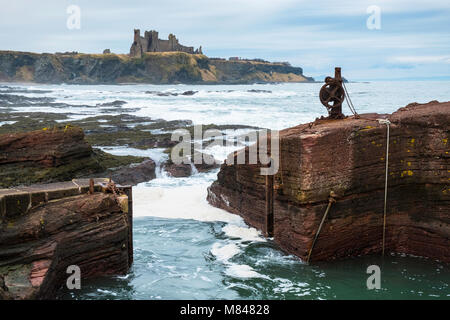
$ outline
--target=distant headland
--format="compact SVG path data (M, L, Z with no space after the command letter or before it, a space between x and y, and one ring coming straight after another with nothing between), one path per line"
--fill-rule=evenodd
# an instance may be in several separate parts
M242 84L288 82L313 82L313 78L304 76L302 68L292 66L286 62L269 62L262 59L242 59L238 57L224 58L210 58L203 54L201 45L198 49L180 44L175 35L170 34L167 41L159 39L158 32L153 30L145 32L142 38L139 29L135 29L133 42L129 54L112 54L110 49L105 49L102 54L85 54L76 52L54 53L37 53L10 51L0 51L0 81L5 82L67 83L72 84L116 84L131 83L174 84L178 83L191 84Z

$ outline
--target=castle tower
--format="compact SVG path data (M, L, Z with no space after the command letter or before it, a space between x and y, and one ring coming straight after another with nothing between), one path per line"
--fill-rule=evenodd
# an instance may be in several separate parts
M156 30L144 31L144 37L141 37L139 29L134 29L134 40L132 45L130 49L130 57L136 57L141 58L145 52L169 52L176 51L190 53L202 53L201 47L194 51L194 47L189 47L181 45L178 40L174 34L169 34L168 40L163 40L159 39L159 34Z
M134 40L130 49L130 56L133 57L142 57L142 55L144 51L142 46L140 33L140 29L134 29Z
M134 42L136 42L137 43L140 39L140 29L134 29Z

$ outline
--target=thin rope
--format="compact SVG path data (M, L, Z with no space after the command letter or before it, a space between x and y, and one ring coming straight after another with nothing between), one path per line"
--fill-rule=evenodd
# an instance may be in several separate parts
M385 186L384 203L383 224L383 228L382 249L382 256L384 256L385 250L385 243L386 225L387 205L388 183L388 176L389 154L389 144L390 126L391 122L387 119L378 119L379 124L386 124L387 130L386 154L386 158L385 177Z
M346 96L347 100L346 98L347 103L353 114L357 117L358 115L351 99L347 89L345 83L343 83L344 91L345 89Z
M360 118L359 117L358 113L357 113L355 108L350 97L344 81L342 81L342 83L344 90L347 104L352 112L356 118Z

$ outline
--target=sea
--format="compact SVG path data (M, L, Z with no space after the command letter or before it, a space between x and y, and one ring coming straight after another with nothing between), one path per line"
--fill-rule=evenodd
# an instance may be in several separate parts
M450 299L450 270L448 264L427 258L400 254L389 254L383 258L378 255L353 258L335 262L324 262L308 265L298 258L284 252L270 239L265 239L259 231L247 225L240 217L209 205L206 200L207 188L217 177L218 169L205 173L198 173L194 168L192 176L184 178L170 177L160 166L167 156L161 148L143 150L128 146L100 146L104 151L119 155L149 156L157 162L157 178L134 186L134 264L127 275L81 280L81 290L61 289L58 299L96 300L101 299L295 299ZM127 102L115 111L107 105L108 115L126 114L168 120L191 120L194 124L243 125L277 130L305 123L328 113L317 97L322 83L298 83L235 85L160 85L138 84L110 85L50 85L13 83L5 85L23 89L20 95L34 97L53 97L55 101L71 105L70 110L56 106L11 109L23 113L34 111L69 114L69 118L75 120L104 115L103 107L91 107L103 103L121 100ZM424 103L433 100L450 101L450 81L393 81L389 82L351 82L346 85L358 113L391 113L412 102ZM368 289L367 282L371 275L367 268L373 265L379 266L381 282L380 289ZM225 160L227 154L243 146L216 147L205 150L219 160ZM227 138L233 139L251 129L228 129ZM343 113L350 114L349 108L344 104ZM188 91L195 91L194 95L181 95ZM161 95L152 95L147 92L166 93Z

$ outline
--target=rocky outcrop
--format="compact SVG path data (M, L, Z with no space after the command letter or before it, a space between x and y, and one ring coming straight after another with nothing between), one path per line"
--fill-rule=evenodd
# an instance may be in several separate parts
M450 102L440 103L434 101L427 104L411 104L390 115L364 114L359 120L352 117L340 120L321 120L280 131L280 169L274 177L273 223L274 229L274 240L285 250L305 260L309 251L329 201L330 192L334 191L336 202L332 204L311 256L311 261L330 260L360 255L379 253L382 249L383 219L386 154L386 125L378 123L377 118L386 118L390 120L389 160L386 235L386 252L398 252L433 258L450 262L450 153ZM266 222L265 176L260 175L260 165L229 165L223 164L216 180L208 189L208 201L213 205L240 215L251 225L265 231L270 221ZM248 153L248 148L240 151Z
M91 54L69 53L43 54L9 51L0 51L0 81L11 82L64 83L86 84L109 83L153 83L157 84L180 83L253 83L282 82L302 82L313 81L313 79L304 76L302 68L294 67L281 63L271 63L263 61L253 61L249 60L229 61L222 59L213 59L200 54L192 54L184 52L144 52L141 57L133 57L123 54Z
M305 82L314 81L313 78L304 76L302 68L289 66L283 63L272 63L243 60L233 61L221 59L210 59L210 65L213 66L215 82L222 83L262 83L285 82Z
M175 177L188 177L198 172L202 173L207 172L220 167L219 163L212 155L203 153L193 150L193 156L188 158L184 158L183 163L174 163L171 159L171 154L168 160L163 163L163 168L170 176ZM203 159L198 163L194 163L193 159Z
M55 128L51 129L47 128L37 131L2 135L0 141L0 165L22 162L32 162L43 167L53 167L67 164L81 158L90 156L92 152L92 148L84 139L84 133L80 128L68 126L63 129Z
M93 156L93 151L91 147L84 139L84 133L80 128L68 126L63 128L42 128L44 129L29 132L13 133L0 135L0 187L8 187L14 185L70 180L79 175L84 175L105 171Z
M117 196L111 193L105 193L108 189L101 183L106 183L106 179L96 179L93 194L89 194L89 180L76 180L72 182L33 186L16 189L0 189L0 299L49 299L54 298L58 290L65 284L68 277L67 268L73 265L80 267L81 284L84 280L94 277L126 273L132 262L132 215L131 192L130 188L124 190L127 194Z
M142 182L146 182L155 178L156 178L155 170L156 166L155 162L151 158L138 164L132 164L128 166L113 172L111 176L112 180L117 183L123 185L135 185Z
M147 158L114 156L98 150L93 150L90 144L85 139L84 133L81 128L68 125L63 127L44 128L40 130L25 132L11 133L0 135L0 187L7 187L19 185L28 185L34 183L44 183L70 180L76 178L95 175L113 176L117 179L116 183L129 184L152 180L155 176L155 166L153 161Z

